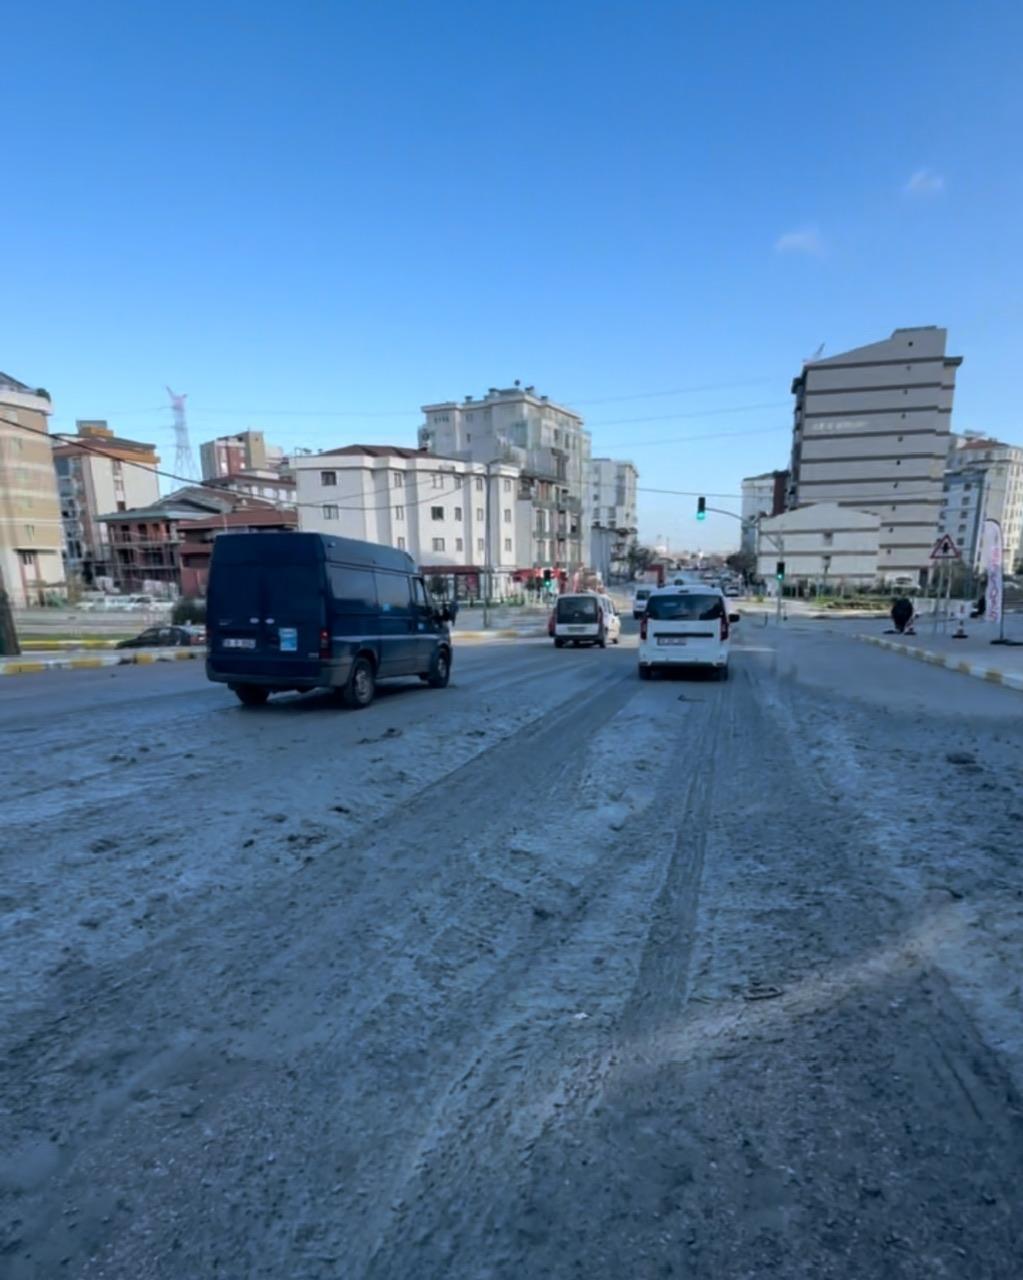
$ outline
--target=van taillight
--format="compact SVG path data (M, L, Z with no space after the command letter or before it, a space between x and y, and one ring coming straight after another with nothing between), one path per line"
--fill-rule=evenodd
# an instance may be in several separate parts
M720 621L720 639L723 641L728 639L729 635L729 625L727 615L722 614Z
M640 639L644 641L647 639L647 635L648 619L645 613L641 620L640 635Z
M322 628L319 634L319 653L321 658L329 658L331 654L330 635L328 629Z

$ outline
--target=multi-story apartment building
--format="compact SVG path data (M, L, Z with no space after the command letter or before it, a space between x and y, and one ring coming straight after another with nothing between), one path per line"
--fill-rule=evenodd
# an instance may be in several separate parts
M52 406L48 395L0 372L0 578L15 608L41 604L65 591L65 573L62 554L62 529L48 421Z
M948 445L956 372L962 358L946 355L947 330L931 326L895 330L890 338L823 359L808 361L791 386L796 397L789 499L791 508L825 501L875 513L881 518L878 575L887 580L920 581L930 567L929 555L938 533L943 475Z
M53 447L64 539L65 566L69 580L91 585L99 578L112 576L112 568L108 526L100 521L101 515L134 507L145 507L159 498L159 481L155 468L160 464L153 445L116 436L104 420L80 420L76 423L77 438L64 438Z
M998 520L1002 530L1004 564L1007 572L1014 572L1023 560L1023 448L969 433L956 439L949 453L944 479L944 493L941 514L941 531L951 535L962 555L964 563L976 570L982 569L984 521L988 519Z
M591 496L590 477L591 440L579 415L541 395L531 386L516 385L506 389L490 388L485 396L422 406L426 420L418 432L421 447L438 456L483 463L499 463L512 466L520 473L519 498L530 507L529 518L522 523L519 553L520 568L540 572L545 568L573 571L590 565Z
M637 498L638 471L633 462L606 458L595 458L590 461L591 507L591 564L602 576L605 582L628 575L629 553L636 546L638 529Z
M741 481L742 502L741 509L742 522L740 540L741 549L750 554L757 554L757 536L756 521L758 516L775 516L781 514L785 509L789 472L784 470L777 470L746 478Z
M219 437L200 444L200 464L203 481L249 471L277 470L283 461L283 451L278 447L267 445L262 431L247 430L236 434Z
M878 577L878 564L880 519L877 514L853 509L833 503L816 503L762 519L757 564L758 577L770 583L774 581L778 562L785 563L785 582L826 588L828 583L844 586L867 586Z
M509 594L518 564L519 520L519 470L502 462L491 465L433 455L420 450L389 446L354 445L294 459L300 529L382 543L408 551L426 573L452 580L459 594L480 595L489 569L494 597Z
M245 471L213 478L204 482L206 487L265 499L274 503L280 507L294 509L296 502L296 483L292 472L268 470Z

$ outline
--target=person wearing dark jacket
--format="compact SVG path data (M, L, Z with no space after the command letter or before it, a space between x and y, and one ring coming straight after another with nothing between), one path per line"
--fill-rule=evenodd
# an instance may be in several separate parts
M891 615L895 630L899 633L912 633L911 624L914 612L911 601L904 596L896 599L891 608Z

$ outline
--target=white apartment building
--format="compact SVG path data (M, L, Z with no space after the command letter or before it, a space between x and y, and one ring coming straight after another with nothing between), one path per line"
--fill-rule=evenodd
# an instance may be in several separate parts
M0 577L14 608L42 604L65 591L65 573L62 552L63 537L48 420L52 408L48 394L0 373Z
M890 338L827 358L808 361L791 386L796 398L789 500L790 508L831 501L880 516L879 575L886 580L923 579L930 568L929 554L937 537L956 373L962 358L946 355L947 330L930 326L895 330Z
M628 574L628 553L636 545L638 529L637 496L638 470L632 462L607 458L593 458L590 463L591 505L591 564L601 575L605 583Z
M591 439L579 415L536 392L535 387L516 384L509 389L490 388L485 396L422 406L426 421L418 432L421 447L438 456L485 463L495 461L511 465L520 472L519 497L529 509L521 531L520 567L538 573L547 567L571 571L590 565L591 496L590 475Z
M742 502L741 509L742 522L740 540L741 549L751 554L756 553L756 518L761 515L780 514L784 507L788 472L778 470L746 478L741 481Z
M291 464L296 479L299 529L386 544L409 552L426 574L457 580L459 594L480 595L486 569L490 569L494 597L510 594L518 561L520 504L518 499L519 470L502 462L491 466L395 446L354 445L309 456L295 456Z
M879 544L881 521L876 513L862 512L834 503L816 503L761 520L757 575L766 581L774 580L778 560L785 563L785 583L862 586L872 584L878 576Z
M99 517L133 508L147 508L159 498L159 480L155 468L160 464L153 445L116 436L104 420L78 420L76 438L65 437L54 444L53 451L64 536L64 555L68 575L86 585L94 585L99 578L113 576L114 568L109 528Z
M1005 572L1014 573L1023 559L1023 448L1002 443L993 439L968 434L957 439L950 451L944 481L944 498L941 514L941 531L950 535L956 543L966 564L976 570L982 570L984 521L988 519L998 520L1002 529Z

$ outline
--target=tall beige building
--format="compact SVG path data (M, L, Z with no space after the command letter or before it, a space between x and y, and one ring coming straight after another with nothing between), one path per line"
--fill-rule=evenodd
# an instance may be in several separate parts
M962 358L946 354L947 330L933 326L896 329L889 338L826 358L808 361L791 387L796 398L789 504L794 507L833 502L880 516L878 576L886 580L917 584L930 567L929 555L938 534L956 374Z
M48 418L52 410L48 395L0 372L0 575L14 607L36 606L65 591L65 577L62 553L62 528L51 442L48 438Z

